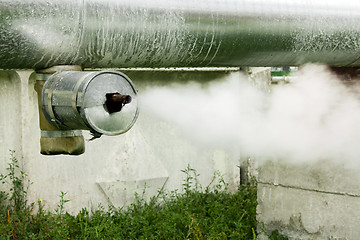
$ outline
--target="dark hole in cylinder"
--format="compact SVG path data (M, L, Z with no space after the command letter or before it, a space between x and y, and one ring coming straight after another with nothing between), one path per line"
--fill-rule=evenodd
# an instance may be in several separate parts
M132 99L130 95L123 95L119 93L110 93L106 94L106 101L105 103L106 109L110 114L121 111L124 105L129 103L133 100Z

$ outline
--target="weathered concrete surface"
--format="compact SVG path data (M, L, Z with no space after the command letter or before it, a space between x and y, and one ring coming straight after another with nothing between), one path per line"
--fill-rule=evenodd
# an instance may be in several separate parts
M1 159L0 163L1 173L7 168L7 160L9 157L9 150L15 150L19 153L22 149L22 145L23 139L21 130L22 128L22 108L21 104L22 98L22 87L20 78L15 71L0 71L0 79L2 80L0 86L0 130L0 155ZM17 155L18 157L21 155Z
M313 163L293 164L280 161L268 161L259 168L259 174L258 178L259 182L268 183L296 188L302 188L307 190L309 189L315 191L343 194L354 196L360 196L360 176L359 172L360 168L356 166L346 166L342 164L324 160Z
M262 225L264 222L265 231L269 233L276 229L290 239L345 239L354 240L359 239L360 231L358 224L360 221L360 215L357 213L360 208L360 193L359 188L360 182L359 169L353 166L349 168L341 164L337 164L327 161L320 161L316 163L300 164L292 164L279 161L270 161L259 167L258 183L258 207L257 211L259 224L258 230L262 231Z
M198 147L181 135L181 130L172 124L161 120L149 114L141 113L136 124L128 133L113 137L104 136L97 140L86 142L86 153L80 156L45 156L40 154L40 131L38 117L37 95L34 89L35 77L31 71L0 71L0 98L1 102L0 129L0 173L5 173L9 157L9 149L16 150L16 156L20 161L23 168L33 183L30 187L28 197L30 202L35 202L41 199L50 210L56 208L61 190L68 193L65 197L71 201L64 207L71 212L76 212L85 207L89 208L96 207L100 204L106 207L109 203L118 206L123 206L132 201L135 192L142 193L146 184L146 193L150 196L163 186L167 189L181 189L184 175L181 171L189 164L200 174L199 180L201 184L208 184L215 170L220 170L232 187L235 188L239 182L239 160L222 149ZM176 82L196 81L201 82L219 79L229 76L227 72L132 72L126 72L140 92L147 86L167 85ZM90 134L84 131L85 139L91 139ZM0 185L0 189L4 189L4 185Z

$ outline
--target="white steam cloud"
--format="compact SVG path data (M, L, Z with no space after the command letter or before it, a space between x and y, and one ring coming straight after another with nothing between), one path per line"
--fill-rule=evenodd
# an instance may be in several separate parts
M143 110L165 121L171 122L179 126L185 136L191 138L194 142L216 147L228 147L261 159L280 159L295 162L305 162L321 160L339 160L349 164L360 163L360 95L356 93L357 86L347 87L323 66L315 65L307 65L299 71L298 78L294 83L274 87L270 93L262 91L253 86L245 76L235 73L222 81L210 82L205 85L201 85L197 83L179 84L174 84L170 86L149 88L141 94ZM150 104L154 102L158 104Z

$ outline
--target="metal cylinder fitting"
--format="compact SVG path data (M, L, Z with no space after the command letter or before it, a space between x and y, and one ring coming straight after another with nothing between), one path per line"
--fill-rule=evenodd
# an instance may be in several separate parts
M61 71L52 75L46 82L42 91L42 109L47 120L53 125L62 130L72 130L76 129L89 130L94 133L109 135L118 135L126 132L132 127L136 120L138 115L138 104L136 91L132 82L125 74L115 71L85 72L72 71Z

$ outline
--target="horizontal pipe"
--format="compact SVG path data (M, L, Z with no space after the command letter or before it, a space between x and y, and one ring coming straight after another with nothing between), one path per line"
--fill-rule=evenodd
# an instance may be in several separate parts
M85 68L156 67L206 67L257 66L280 66L299 65L309 62L319 62L335 66L360 66L360 1L342 0L311 0L183 0L13 0L0 0L0 69L40 69L58 65L80 65Z

